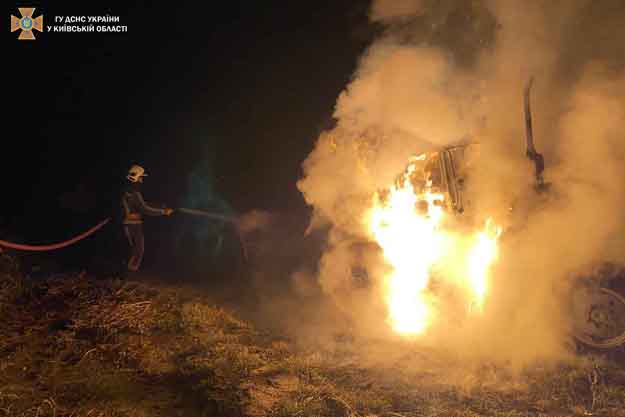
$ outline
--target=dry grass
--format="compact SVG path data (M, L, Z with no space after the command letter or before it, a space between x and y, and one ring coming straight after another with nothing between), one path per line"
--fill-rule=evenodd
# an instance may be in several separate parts
M16 263L7 257L4 261L0 291L0 309L3 325L0 329L0 417L54 416L58 417L259 416L332 416L353 417L464 416L468 417L505 416L625 416L625 366L594 358L550 368L535 368L513 378L497 367L468 368L459 363L448 364L457 371L453 384L446 371L403 366L387 367L365 365L359 356L360 345L368 341L340 341L329 350L296 350L290 342L260 331L197 294L181 294L175 289L157 288L139 282L97 281L82 277L58 277L29 283L20 276ZM407 352L405 362L413 360L414 352ZM433 363L439 363L441 358L431 358Z

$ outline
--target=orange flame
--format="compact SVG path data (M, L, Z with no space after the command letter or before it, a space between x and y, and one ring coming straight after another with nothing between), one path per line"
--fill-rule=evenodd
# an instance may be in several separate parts
M488 289L488 275L489 269L493 262L497 259L498 253L497 241L502 232L502 227L494 225L492 218L488 218L483 231L477 233L476 242L469 254L468 265L468 277L471 290L472 288L474 298L470 306L475 306L481 311L483 308Z
M387 194L375 193L373 200L373 205L367 218L367 224L372 236L382 249L385 260L392 268L391 273L385 277L385 299L388 310L388 320L393 329L400 334L419 334L424 332L433 322L438 313L435 309L435 295L428 290L432 268L441 262L446 252L462 246L470 236L462 236L446 232L443 227L443 221L446 215L443 194L433 192L429 183L423 192L417 194L409 177L416 170L415 162L425 159L421 156L412 159L398 184L391 186ZM484 230L475 235L470 241L474 242L462 261L466 269L462 274L462 283L469 291L470 304L482 309L488 292L488 270L497 257L497 241L502 229L494 224L493 220L488 218Z

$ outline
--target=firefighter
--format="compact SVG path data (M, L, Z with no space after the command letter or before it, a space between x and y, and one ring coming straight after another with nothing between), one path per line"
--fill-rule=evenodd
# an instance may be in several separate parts
M134 272L138 270L141 264L144 252L143 215L158 216L165 215L169 216L173 213L173 209L169 208L155 208L145 202L140 189L146 174L144 168L138 165L134 165L130 167L126 178L128 181L122 194L121 201L123 216L123 223L124 231L130 245L131 253L127 266L128 270Z

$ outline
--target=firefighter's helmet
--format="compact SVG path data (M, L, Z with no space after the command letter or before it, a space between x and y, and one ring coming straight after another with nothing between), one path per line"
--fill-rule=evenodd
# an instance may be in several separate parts
M129 170L128 172L127 179L132 182L135 183L137 182L141 182L143 177L147 176L147 175L144 168L138 165L132 165Z

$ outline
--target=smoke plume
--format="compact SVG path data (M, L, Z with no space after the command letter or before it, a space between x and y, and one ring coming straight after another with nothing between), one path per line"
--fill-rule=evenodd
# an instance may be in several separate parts
M353 78L338 98L335 109L336 127L321 134L314 149L303 164L304 175L297 185L314 212L311 226L329 226L326 249L320 261L318 279L322 289L351 312L371 311L370 305L377 302L374 290L365 297L344 292L345 279L354 264L364 263L370 275L383 275L386 267L374 245L352 249L368 238L363 220L374 192L387 188L406 167L409 156L467 140L480 142L480 158L465 187L473 210L483 216L492 216L509 230L501 244L501 257L492 270L488 305L483 317L462 330L439 329L428 336L432 342L446 344L462 354L526 363L539 359L560 358L566 355L571 324L566 313L566 292L573 280L603 262L625 263L625 44L625 10L615 1L561 0L485 0L481 1L375 0L371 6L371 21L384 24L385 30L360 59ZM552 185L545 195L533 191L533 166L525 157L523 87L531 76L536 77L532 99L536 147L546 158L545 178ZM365 317L369 329L383 329L383 316L377 328Z

